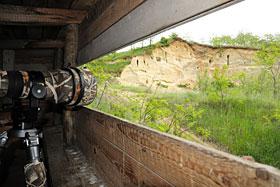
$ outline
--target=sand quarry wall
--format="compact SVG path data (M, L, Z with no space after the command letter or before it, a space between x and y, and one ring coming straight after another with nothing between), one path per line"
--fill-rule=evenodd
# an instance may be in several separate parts
M170 90L176 90L181 89L179 85L186 85L187 88L192 89L197 85L197 77L198 71L204 72L207 67L211 75L216 67L221 68L225 65L228 65L230 73L239 72L246 72L250 74L259 72L260 68L256 66L253 60L255 57L256 49L229 47L218 48L210 46L198 44L191 44L181 40L175 40L167 47L157 47L152 50L151 54L147 54L139 56L133 57L130 65L125 67L119 78L117 78L121 85L130 86L134 86L143 85L150 86L151 84L155 87L159 82Z

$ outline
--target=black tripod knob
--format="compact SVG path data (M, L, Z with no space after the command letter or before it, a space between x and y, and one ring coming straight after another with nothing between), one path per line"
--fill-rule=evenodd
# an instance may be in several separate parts
M32 89L32 93L33 97L35 97L37 99L41 99L45 97L46 95L46 89L43 85L37 84L33 86Z

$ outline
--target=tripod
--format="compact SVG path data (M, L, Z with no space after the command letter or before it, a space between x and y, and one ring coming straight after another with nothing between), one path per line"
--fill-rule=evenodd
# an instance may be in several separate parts
M39 104L41 99L45 97L46 93L45 87L38 84L34 86L33 85L31 94L29 98L29 105L23 105L20 100L13 100L13 105L10 109L11 113L12 123L6 124L8 126L12 125L12 129L11 129L0 134L0 157L6 147L8 139L13 137L22 139L25 145L27 157L27 163L24 168L25 179L27 186L43 187L46 182L46 173L45 168L40 156L40 149L39 138L42 138L42 134L39 130L34 127L34 122L38 120L38 113L40 110Z

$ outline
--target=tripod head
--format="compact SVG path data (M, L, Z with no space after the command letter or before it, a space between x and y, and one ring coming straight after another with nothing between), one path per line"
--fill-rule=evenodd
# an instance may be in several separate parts
M39 138L42 138L42 134L34 125L37 120L40 109L40 101L49 101L58 104L74 106L81 106L89 104L93 101L96 95L97 87L95 76L89 70L81 70L77 68L68 68L66 69L49 72L43 72L7 71L0 71L0 97L9 97L13 99L13 104L5 108L11 112L12 126L13 128L6 132L0 134L0 153L4 151L8 138L12 137L21 138L26 145L27 163L24 168L25 175L27 184L35 182L33 177L37 175L37 180L39 184L45 184L46 176L44 165L41 160L40 151ZM28 101L28 103L23 103L24 99Z
M46 95L46 89L43 85L43 79L34 79L37 81L32 82L31 91L27 99L29 100L28 105L23 105L21 99L13 99L13 106L11 106L11 117L13 122L12 124L13 128L8 132L8 137L13 137L20 138L24 139L24 143L26 144L27 150L27 163L33 163L40 162L40 155L39 138L42 138L42 133L34 127L34 123L38 120L38 113L40 110L40 105L39 107L40 102Z
M30 81L30 90L29 94L25 100L25 101L28 100L28 103L23 103L23 99L17 98L19 92L17 91L21 84L20 79L14 78L16 79L13 81L9 81L9 88L7 94L8 95L13 98L12 103L12 105L6 106L4 109L7 111L11 112L11 116L13 129L20 130L30 129L33 128L33 124L38 118L38 113L40 109L40 100L43 100L46 96L46 90L44 77L42 73L40 72L31 72L29 73ZM12 72L12 76L13 74L15 78L16 77L17 72ZM11 90L15 90L12 93ZM16 136L20 136L18 135L13 135Z

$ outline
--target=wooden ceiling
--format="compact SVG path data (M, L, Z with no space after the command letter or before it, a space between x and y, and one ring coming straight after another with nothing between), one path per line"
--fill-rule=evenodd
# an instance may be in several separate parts
M65 10L73 9L77 10L76 16L83 15L80 21L85 17L87 12L85 11L81 14L80 10L87 10L96 4L97 0L0 0L0 40L38 40L55 40L64 39L64 35L62 29L62 23L58 24L52 23L54 24L40 24L40 21L36 20L31 20L29 24L22 24L18 22L10 24L14 22L6 22L2 19L13 19L17 17L19 21L24 19L24 15L21 15L17 12L22 11L27 11L37 13L39 14L48 16L48 13L52 12L57 13L52 9L58 9L63 12ZM65 18L69 18L69 16L76 15L71 12L66 12ZM15 16L12 15L12 12L8 12L14 9L18 10L14 12ZM51 14L50 13L49 18L51 18L55 15ZM53 19L53 21L59 21L59 19ZM72 20L68 23L74 23ZM14 4L15 8L11 8ZM7 5L10 8L6 8ZM35 24L30 24L33 22ZM34 9L30 8L33 7ZM8 21L14 21L10 20Z
M68 30L67 29L69 25L80 25L84 19L88 17L88 10L94 8L96 4L105 1L103 0L0 0L0 69L11 70L47 70L61 68L69 64L67 60L63 56L72 57L71 61L71 65L75 67L76 55L77 52L69 49L74 49L77 41L71 38L68 42L66 42ZM11 56L4 56L5 50L11 50ZM96 15L94 10L90 10L91 15ZM104 0L108 2L113 0ZM10 58L14 60L6 60ZM76 34L79 32L76 29Z

